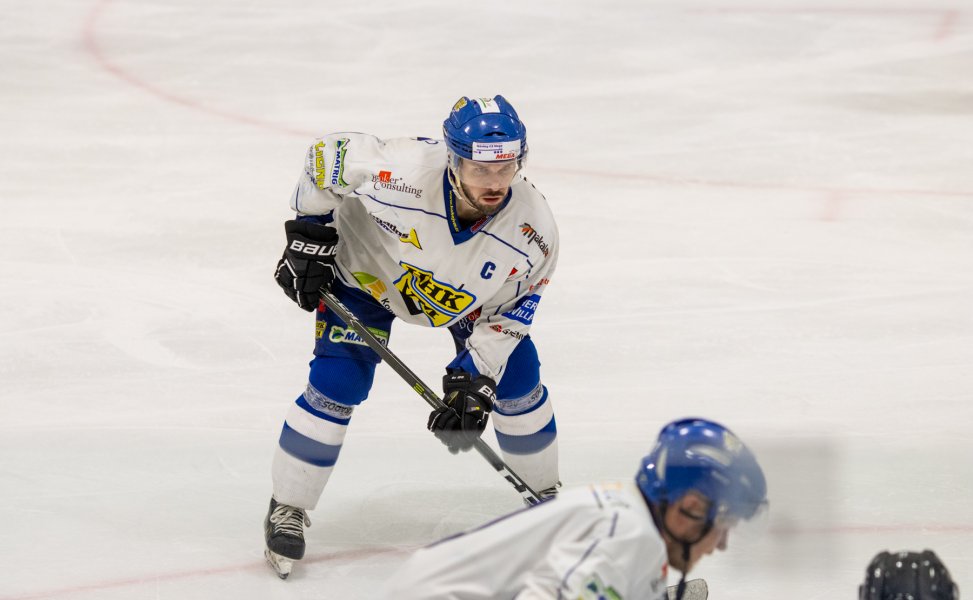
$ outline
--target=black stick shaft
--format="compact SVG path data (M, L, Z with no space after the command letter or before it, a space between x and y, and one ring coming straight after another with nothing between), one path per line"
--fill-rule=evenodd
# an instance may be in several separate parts
M335 312L347 326L354 330L400 377L434 409L440 409L445 406L442 400L410 369L363 325L353 313L329 290L321 289L321 297L327 308ZM483 458L520 493L523 499L531 505L540 502L540 496L502 460L482 439L477 438L474 442L474 447Z

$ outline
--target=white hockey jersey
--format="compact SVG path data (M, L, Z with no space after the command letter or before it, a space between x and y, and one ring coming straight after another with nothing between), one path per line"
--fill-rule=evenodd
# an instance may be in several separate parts
M545 198L527 180L516 176L503 209L491 217L485 218L468 228L463 228L456 214L454 195L446 177L446 143L424 138L405 138L385 140L359 133L335 133L319 139L310 147L304 171L292 196L291 207L300 215L325 215L333 211L339 234L337 262L340 277L346 284L363 289L402 320L426 326L446 327L467 319L473 330L466 344L477 371L498 381L509 354L530 329L539 300L555 269L558 251L558 230Z
M596 485L564 492L555 500L506 516L472 531L452 537L418 551L394 573L379 597L400 600L465 600L488 599L546 600L563 599L661 600L666 598L667 556L665 546L646 504L634 483L626 484Z

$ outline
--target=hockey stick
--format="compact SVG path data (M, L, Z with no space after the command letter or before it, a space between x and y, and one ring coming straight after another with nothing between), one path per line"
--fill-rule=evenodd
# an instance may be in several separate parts
M358 319L330 290L320 289L320 295L322 300L329 309L335 312L342 321L364 340L369 347L373 350L417 393L431 406L438 410L445 407L443 401L412 371L393 353L372 334ZM481 439L477 438L474 442L473 446L485 460L519 492L525 502L531 505L541 502L539 495L521 478Z
M694 579L686 582L682 600L707 600L708 596L708 587L705 579ZM668 586L667 591L669 600L676 600L676 594L678 586Z

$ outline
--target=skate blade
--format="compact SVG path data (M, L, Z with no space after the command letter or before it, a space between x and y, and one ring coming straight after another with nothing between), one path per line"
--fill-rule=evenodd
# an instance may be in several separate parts
M291 572L293 565L293 560L275 553L268 549L265 549L265 556L268 562L276 572L279 578L286 579Z

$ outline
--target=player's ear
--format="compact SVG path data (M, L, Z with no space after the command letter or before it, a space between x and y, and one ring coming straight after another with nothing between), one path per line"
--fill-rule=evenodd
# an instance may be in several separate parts
M705 520L709 509L709 501L698 493L690 491L681 497L674 505L680 513L692 520Z

